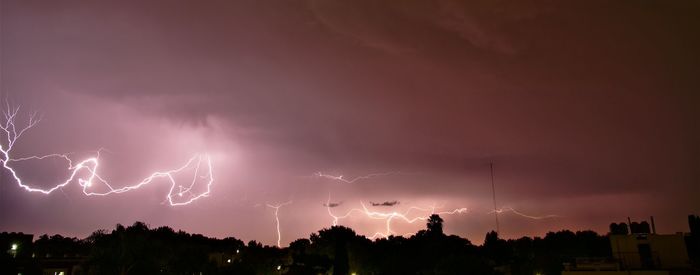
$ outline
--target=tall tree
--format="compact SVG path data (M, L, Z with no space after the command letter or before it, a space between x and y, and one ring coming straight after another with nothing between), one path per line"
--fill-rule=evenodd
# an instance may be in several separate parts
M434 235L443 235L443 220L440 216L436 214L433 214L428 218L427 223L427 229L429 234Z

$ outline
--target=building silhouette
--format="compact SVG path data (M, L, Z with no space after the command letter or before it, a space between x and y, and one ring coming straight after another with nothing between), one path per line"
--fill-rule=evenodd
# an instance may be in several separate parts
M651 217L651 226L646 220L639 223L628 220L628 223L611 224L609 238L612 258L578 258L572 263L565 264L565 270L561 273L565 275L632 275L636 274L643 275L699 274L697 270L693 270L689 253L691 244L688 240L692 233L660 234L656 233L653 217ZM694 218L689 218L689 223L692 232L693 224ZM630 229L628 234L627 227Z

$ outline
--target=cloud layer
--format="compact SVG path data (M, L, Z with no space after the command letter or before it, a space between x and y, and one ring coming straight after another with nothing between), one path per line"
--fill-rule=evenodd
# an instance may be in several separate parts
M163 190L154 189L102 199L84 198L71 189L49 197L23 193L2 173L0 192L0 230L47 231L83 236L96 228L142 220L217 236L231 235L274 243L273 214L261 204L294 201L279 212L286 242L331 224L332 220L319 204L327 202L328 194L344 204L333 205L334 211L359 207L359 203L394 198L402 202L391 209L444 203L446 208L473 208L472 215L447 217L445 230L480 241L492 226L489 163L494 162L498 204L532 214L557 214L564 218L548 221L533 221L503 214L505 236L538 234L562 228L603 230L612 221L656 215L660 230L684 231L685 214L697 210L699 147L697 77L700 73L697 2L649 3L622 1L611 3L527 1L515 3L487 1L314 1L291 1L212 1L205 4L185 1L111 2L73 1L2 1L0 66L2 96L44 113L45 120L18 145L23 154L90 151L104 146L116 153L107 157L113 178L127 182L205 150L216 156L216 182L211 197L191 207L174 209L158 204ZM406 173L347 184L306 176L318 171L353 177L398 170ZM347 222L361 233L368 234L383 227L357 217ZM395 225L408 233L423 225Z

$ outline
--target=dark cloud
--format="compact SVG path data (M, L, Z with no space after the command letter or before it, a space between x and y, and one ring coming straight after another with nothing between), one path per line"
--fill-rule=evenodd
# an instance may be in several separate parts
M332 208L340 206L344 203L342 202L332 202L325 204L324 202L323 206L326 207Z
M394 200L396 201L391 201L377 202L370 202L371 205L374 206L388 207L397 205L401 202Z

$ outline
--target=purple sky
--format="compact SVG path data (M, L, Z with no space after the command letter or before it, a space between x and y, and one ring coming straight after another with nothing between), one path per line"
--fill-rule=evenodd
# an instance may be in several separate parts
M168 193L167 182L159 181L139 190L103 197L85 197L76 182L50 195L25 192L3 171L0 175L0 230L87 236L91 231L137 220L217 237L230 236L276 243L274 212L264 204L294 201L279 210L283 245L333 223L324 205L330 192L338 214L368 202L399 201L397 205L371 208L378 211L405 210L412 206L444 205L443 211L467 206L469 213L445 217L445 230L480 243L493 226L489 162L494 161L498 204L531 215L556 215L560 217L534 221L508 212L500 216L503 236L539 235L558 229L592 229L605 233L610 222L655 217L660 232L687 231L686 215L700 212L700 76L700 4L696 1L653 2L623 1L458 1L439 0L377 1L294 0L284 1L58 1L0 0L0 96L42 114L44 119L15 145L16 156L71 152L88 156L93 149L108 148L101 164L103 173L118 187L138 181L154 171L176 168L194 154L206 152L213 157L215 178L211 195L186 206L174 207L161 203ZM35 162L20 169L38 187L49 187L66 174L54 162ZM383 222L356 215L340 221L365 235L384 230ZM351 178L373 173L401 172L345 184L313 176L316 171ZM396 220L392 227L400 234L422 229L423 222L411 226Z

